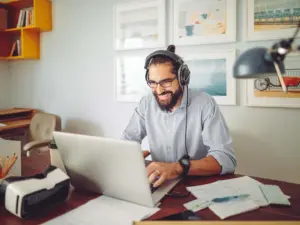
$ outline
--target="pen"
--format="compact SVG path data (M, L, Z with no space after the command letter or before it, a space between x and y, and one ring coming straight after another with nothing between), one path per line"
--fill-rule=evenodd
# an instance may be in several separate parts
M11 158L11 162L12 164L16 155L15 153L14 153Z
M237 200L246 198L250 196L249 194L245 194L241 195L229 196L217 198L212 199L212 202L216 203L227 202L233 200Z
M9 164L9 156L7 156L5 161L5 165L4 169L8 168Z
M7 175L15 163L18 157L17 156L13 158L13 160L8 167L7 166L3 172L3 175L4 177L7 176Z

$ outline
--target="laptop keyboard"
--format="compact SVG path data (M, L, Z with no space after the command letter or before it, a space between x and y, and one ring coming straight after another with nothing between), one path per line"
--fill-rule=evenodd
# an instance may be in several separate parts
M152 183L150 186L151 192L152 193L158 189L160 187L153 187Z

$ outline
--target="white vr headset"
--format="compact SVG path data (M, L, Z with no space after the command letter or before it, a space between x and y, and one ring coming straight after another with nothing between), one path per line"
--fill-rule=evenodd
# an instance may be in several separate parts
M67 198L69 191L70 183L70 179L68 175L60 169L52 165L46 169L44 173L34 175L34 176L25 177L19 176L12 176L4 179L0 187L0 193L1 199L4 204L6 209L13 214L21 218L33 217L39 214L43 210L47 209L52 206L62 202Z

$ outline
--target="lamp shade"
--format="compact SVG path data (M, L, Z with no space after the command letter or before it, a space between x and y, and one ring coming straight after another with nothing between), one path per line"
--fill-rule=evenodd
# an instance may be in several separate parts
M240 79L243 78L254 78L272 76L277 76L276 70L274 65L273 62L271 55L268 53L267 48L254 48L247 50L240 55L236 61L234 65L233 72L233 76ZM283 62L279 62L278 64L281 71L281 73L285 73L285 70Z

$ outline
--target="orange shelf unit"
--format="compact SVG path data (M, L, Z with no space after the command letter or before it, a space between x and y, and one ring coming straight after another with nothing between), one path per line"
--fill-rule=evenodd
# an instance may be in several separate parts
M13 60L40 59L40 33L52 31L52 2L49 0L11 0L4 3L0 3L0 8L7 10L7 25L6 29L0 30L0 60ZM12 51L16 45L18 39L18 51ZM23 20L20 19L23 17Z

